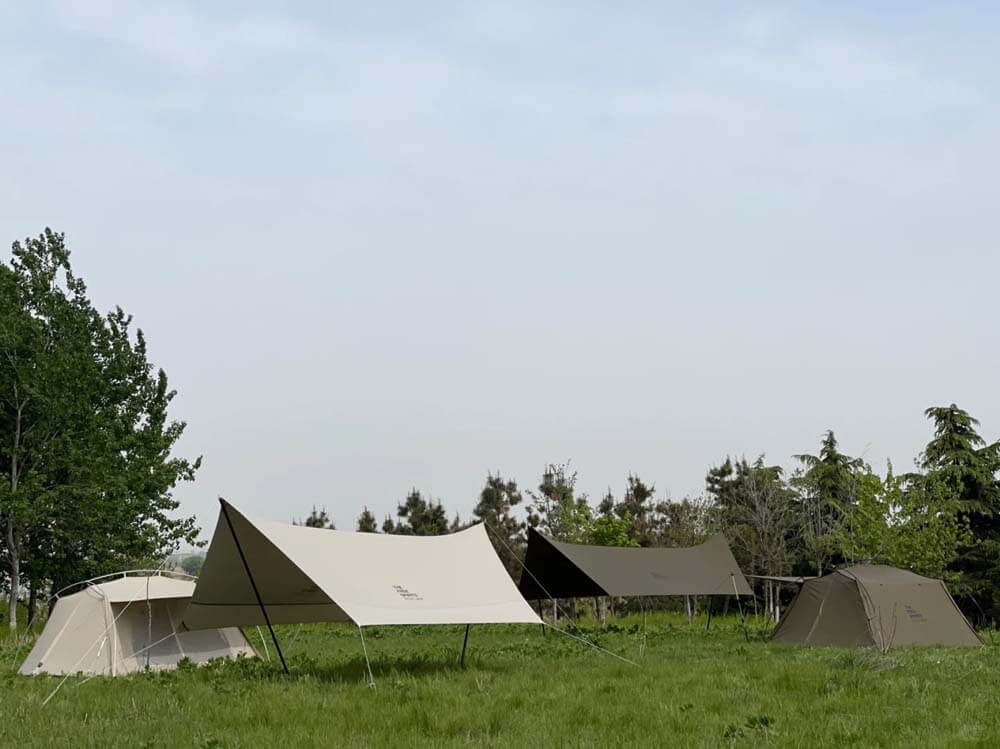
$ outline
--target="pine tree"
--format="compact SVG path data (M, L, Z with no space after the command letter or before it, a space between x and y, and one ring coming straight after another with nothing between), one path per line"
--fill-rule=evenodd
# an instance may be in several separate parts
M384 524L384 532L402 535L443 535L448 533L449 527L445 511L440 501L436 502L425 500L417 489L411 489L404 502L397 507L397 517L401 520L393 526L387 518L388 527Z
M325 509L318 510L314 504L311 511L304 521L300 522L293 520L293 525L300 525L306 527L324 529L335 529L335 525L330 519Z
M486 524L489 537L498 555L513 578L519 578L525 542L524 534L525 522L517 519L513 513L514 508L524 500L522 494L518 489L516 482L512 480L505 481L499 473L495 475L488 474L477 503L473 510L473 518Z
M862 459L849 456L839 452L837 439L831 429L825 433L818 455L802 454L793 456L804 466L792 479L792 485L799 490L803 537L807 552L816 567L816 574L822 575L831 561L837 561L833 534L850 514L857 502L860 475L870 471Z
M549 464L544 471L537 492L527 491L532 500L529 506L528 524L561 541L580 542L584 540L592 515L586 494L574 495L577 476L576 471L570 472L569 461L563 464Z
M944 407L930 407L924 414L935 423L934 436L921 455L918 463L928 476L940 480L957 498L960 518L967 523L972 536L972 543L962 546L953 567L961 576L955 592L969 594L983 611L995 621L1000 617L1000 482L997 477L1000 467L1000 442L986 443L977 431L978 421L955 404Z
M376 533L378 530L377 522L374 516L366 506L365 506L357 522L357 532Z

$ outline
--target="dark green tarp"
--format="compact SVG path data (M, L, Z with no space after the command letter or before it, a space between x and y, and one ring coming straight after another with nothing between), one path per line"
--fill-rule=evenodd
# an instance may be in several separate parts
M881 565L855 565L805 582L771 638L778 643L843 647L928 645L977 646L982 644L974 630L957 607L942 581L921 576L909 571Z
M717 534L699 546L679 548L650 547L646 548L597 546L557 542L529 527L527 550L519 587L522 594L527 600L599 596L722 595L752 595L751 588L740 570L724 537Z

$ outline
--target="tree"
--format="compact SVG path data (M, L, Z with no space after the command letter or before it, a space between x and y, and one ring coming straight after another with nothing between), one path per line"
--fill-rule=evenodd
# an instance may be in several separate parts
M448 528L448 533L455 533L470 527L470 524L464 523L461 519L460 515L457 510Z
M439 500L437 503L426 501L417 489L411 489L403 504L398 505L397 516L401 521L395 524L388 517L383 527L384 532L405 535L442 535L448 533L449 527L445 511Z
M180 565L182 570L187 574L191 576L196 576L199 574L204 562L204 556L200 554L190 554L183 558Z
M817 574L822 575L834 553L832 535L850 512L858 491L857 474L867 468L861 459L848 456L839 452L837 440L832 430L825 432L819 455L803 454L792 456L804 466L792 479L792 485L799 490L799 500L802 516L803 541L807 552L815 564Z
M569 471L569 462L562 464L549 464L544 471L537 492L528 492L532 502L529 506L528 523L533 527L538 528L557 540L572 542L583 542L592 515L586 494L575 496L577 473Z
M724 462L718 466L710 468L706 475L706 492L711 497L713 502L721 511L726 512L741 501L741 483L750 469L749 465L745 458L734 462L728 455Z
M918 464L927 474L941 481L953 494L958 504L959 516L967 524L972 538L961 546L952 568L961 575L955 592L971 595L994 621L1000 616L1000 482L997 477L1000 467L1000 442L986 443L977 431L978 421L955 404L944 407L926 408L925 415L934 422L934 436L920 456Z
M513 509L523 501L523 496L514 480L505 481L499 472L495 475L489 472L476 505L473 509L473 518L486 524L490 540L512 578L519 578L525 543L524 532L526 523L513 516Z
M741 487L741 501L733 507L733 515L736 520L732 528L733 541L751 561L751 569L766 576L780 576L788 572L793 556L790 541L798 526L798 513L793 494L783 481L781 469L765 466L761 455L747 473ZM768 579L763 585L766 611L774 618L778 618L778 590Z
M845 523L834 532L843 557L852 563L873 562L911 569L921 575L938 578L954 578L955 573L948 570L956 558L960 547L969 543L971 536L967 525L959 516L959 501L951 488L939 476L918 474L894 475L890 464L884 481L870 472L862 476L857 501Z
M656 514L660 519L658 524L659 528L656 543L661 546L686 547L701 544L712 534L721 530L718 509L710 499L703 497L688 497L679 502L665 501L657 503Z
M335 525L330 519L324 507L319 512L314 504L308 517L302 523L293 520L293 525L300 525L306 527L322 529L336 529Z
M613 514L617 502L611 488L609 487L606 493L598 504L597 507L597 513L600 515L609 515Z
M616 502L610 488L598 506L598 515L603 516L614 514L617 518L628 521L628 537L640 546L650 546L655 544L658 524L657 509L654 501L655 485L647 486L638 476L630 473L627 478L625 493L622 503Z
M168 407L174 396L163 370L155 371L147 359L145 338L120 308L101 316L87 297L85 284L72 272L63 236L47 229L41 236L14 243L10 265L0 264L0 467L6 479L0 487L0 553L10 589L9 626L16 629L16 600L25 576L33 592L49 583L56 585L109 571L127 559L166 555L185 541L194 544L197 534L193 518L172 519L170 513L178 507L171 494L178 481L192 480L200 462L170 457L185 424L167 419Z
M366 506L365 506L357 522L357 532L374 533L378 531L376 519Z
M753 507L758 498L760 485L771 487L783 482L783 470L778 466L768 466L764 464L764 456L760 455L753 465L744 457L734 461L730 456L720 465L709 470L706 476L706 492L709 498L706 509L706 519L711 518L733 543L733 553L742 569L753 569L758 562L752 544L741 542L752 537L753 529L744 527L754 512Z
M631 536L632 527L632 518L628 516L620 517L614 514L600 514L590 520L584 535L584 540L587 544L603 546L637 547L639 543Z

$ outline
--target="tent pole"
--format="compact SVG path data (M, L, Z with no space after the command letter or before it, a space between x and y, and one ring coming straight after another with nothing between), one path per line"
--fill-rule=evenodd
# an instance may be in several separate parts
M358 625L359 632L369 678L369 687L373 689L376 687L366 646L361 625Z
M543 636L546 634L545 624L544 622L542 606L542 601L539 599L537 602L538 614L541 621L541 632Z
M460 661L460 665L464 668L464 665L466 652L471 624L467 624L466 626L464 639L462 649Z
M249 565L236 534L227 509L225 501L220 497L219 499L221 508L243 564L257 601L271 635L272 640L282 665L283 671L287 675L289 671L271 622L252 574Z
M714 600L714 596L709 595L708 600L708 615L707 619L706 632L710 631L710 627L712 619Z
M749 638L746 621L742 607L740 597L733 572L731 574L731 580L733 585L741 621L742 624L746 642L749 642Z

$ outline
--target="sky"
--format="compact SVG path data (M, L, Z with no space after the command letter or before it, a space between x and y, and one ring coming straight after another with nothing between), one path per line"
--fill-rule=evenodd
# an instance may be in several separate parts
M151 357L178 391L171 414L188 425L176 453L205 459L196 481L177 488L181 513L197 515L208 538L221 496L256 516L287 521L324 506L340 528L352 528L363 505L382 518L414 487L467 518L488 471L534 487L547 463L571 461L582 492L620 494L630 471L655 484L659 499L701 494L707 468L734 454L794 467L793 454L816 451L825 429L834 429L844 452L905 469L932 435L922 410L955 402L981 420L984 437L1000 438L996 217L1000 166L1000 69L995 64L1000 8L994 4L887 3L631 3L612 10L604 3L316 3L55 1L0 0L0 239L8 243L50 227L66 233L74 265L99 309L121 305L147 334Z

